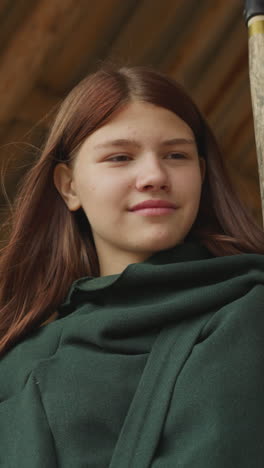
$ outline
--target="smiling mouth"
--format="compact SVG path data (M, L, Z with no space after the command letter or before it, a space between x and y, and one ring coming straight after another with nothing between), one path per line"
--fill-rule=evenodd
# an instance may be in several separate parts
M162 215L171 214L174 212L175 212L175 208L167 207L155 207L149 208L151 207L147 208L143 208L132 211L134 213L135 213L146 216L158 216Z

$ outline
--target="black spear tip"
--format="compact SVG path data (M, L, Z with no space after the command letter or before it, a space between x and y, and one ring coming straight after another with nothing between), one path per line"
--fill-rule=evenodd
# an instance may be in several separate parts
M264 15L264 0L245 0L244 3L245 5L243 13L244 18L246 25L250 19L255 16L262 15Z

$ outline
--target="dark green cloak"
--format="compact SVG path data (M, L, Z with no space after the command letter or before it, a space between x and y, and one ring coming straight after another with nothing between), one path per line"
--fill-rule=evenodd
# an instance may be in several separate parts
M40 328L8 352L0 362L0 467L7 468L232 468L264 468L264 256L256 254L215 257L197 242L191 241L155 254L143 263L131 264L120 274L97 278L85 277L74 282L64 303L60 307L58 320Z

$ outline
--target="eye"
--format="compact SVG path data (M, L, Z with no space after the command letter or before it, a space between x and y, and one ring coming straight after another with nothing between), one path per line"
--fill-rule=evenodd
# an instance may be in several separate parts
M123 154L118 155L114 156L108 158L106 161L115 162L122 162L131 159L131 157L127 155ZM169 156L169 159L186 159L187 156L181 153L173 152L167 155L168 158Z
M111 157L106 160L109 161L118 162L122 161L121 162L125 160L125 158L129 159L129 156L125 155L118 155Z
M168 156L172 156L174 160L175 159L185 159L186 157L187 156L181 153L176 153L176 152L174 153L169 153Z

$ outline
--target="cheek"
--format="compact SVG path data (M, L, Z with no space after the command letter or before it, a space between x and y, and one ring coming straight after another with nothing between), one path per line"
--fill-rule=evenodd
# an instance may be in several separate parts
M83 173L78 182L78 192L82 206L91 212L100 209L109 210L114 207L116 203L122 201L125 197L128 191L128 185L124 179L120 177L114 177L108 174L107 177L101 170L99 174L97 171L91 171L87 174Z
M198 195L200 194L201 188L201 176L199 172L195 170L191 171L184 172L178 177L174 180L174 186L175 190L183 199L188 200L196 200Z

